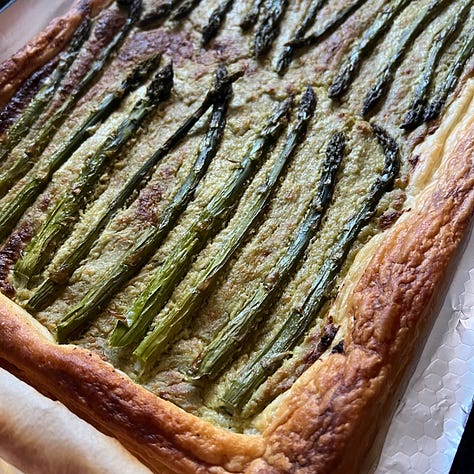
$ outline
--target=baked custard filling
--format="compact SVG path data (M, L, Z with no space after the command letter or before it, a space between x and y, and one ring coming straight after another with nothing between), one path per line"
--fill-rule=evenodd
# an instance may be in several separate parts
M338 1L172 2L114 2L96 17L85 19L64 51L27 80L24 87L36 90L32 97L20 89L2 112L3 133L0 148L0 286L2 291L36 317L61 343L72 343L97 353L153 393L204 419L238 432L255 432L254 418L291 387L310 365L343 350L345 322L331 318L331 309L359 250L376 234L384 232L405 210L410 178L417 164L416 146L431 132L472 71L474 11L471 1L343 0Z

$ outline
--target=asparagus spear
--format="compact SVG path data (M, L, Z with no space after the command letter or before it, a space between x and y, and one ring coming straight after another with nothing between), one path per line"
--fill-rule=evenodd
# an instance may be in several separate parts
M155 28L157 26L165 19L171 14L172 10L176 8L184 0L162 0L152 7L154 9L145 15L143 15L139 23L140 27L147 29Z
M231 413L240 409L249 399L256 388L269 376L274 373L281 364L285 355L290 351L305 333L329 297L329 294L335 283L336 277L360 231L370 220L373 216L381 197L392 188L395 179L399 171L399 151L396 142L379 126L373 125L374 132L384 151L385 161L383 170L372 185L366 200L358 212L348 219L339 234L329 256L324 262L319 270L302 306L297 306L292 310L280 329L267 345L256 354L243 368L224 395L223 400L224 405Z
M323 355L332 345L339 328L332 323L331 318L327 321L321 321L320 324L313 326L310 333L305 338L302 355L298 357L294 357L289 364L266 379L262 388L252 399L252 403L245 406L241 414L241 418L249 418L258 414L266 406L278 396L289 389L297 379ZM342 340L334 346L331 352L335 352L344 344Z
M404 32L398 42L396 49L381 72L377 75L378 79L365 98L363 103L362 114L365 118L373 109L386 92L393 79L395 72L411 45L421 33L429 24L446 6L451 0L435 0L430 3Z
M149 227L124 255L118 263L109 268L101 278L99 283L89 290L85 296L66 316L57 327L58 340L63 341L74 331L79 328L101 309L114 293L138 271L153 253L176 223L186 206L192 198L197 187L217 151L222 138L226 122L227 109L232 95L232 83L221 89L221 94L216 98L210 120L208 130L200 145L196 160L184 183L180 187L170 203L164 211L157 223ZM226 75L226 68L219 68L216 75L216 88ZM115 339L119 340L116 335L121 331L120 323L114 333Z
M126 205L131 196L144 186L148 180L155 165L173 149L174 149L200 119L213 103L219 101L225 89L244 74L240 71L220 79L216 87L209 90L201 104L166 141L154 154L147 159L139 169L128 181L109 205L98 218L96 222L83 237L81 241L71 252L60 265L58 269L50 274L29 300L27 306L32 310L38 311L47 305L58 289L66 284L74 271L89 252L98 236L119 209ZM140 267L137 262L135 266L138 270Z
M143 336L154 317L162 308L169 298L174 288L179 282L189 267L193 258L206 244L209 238L215 235L228 220L245 190L246 184L253 176L277 139L286 124L286 119L292 100L286 99L271 115L256 139L245 155L240 165L231 175L224 185L222 190L213 197L195 221L186 232L179 243L156 273L144 291L125 315L126 322L129 327L127 338L135 334L135 341ZM141 352L143 347L148 347L147 343L139 348L137 353L141 358L147 355Z
M265 183L265 187L242 219L216 255L193 283L192 288L183 295L169 312L158 321L152 331L138 348L135 354L144 360L148 365L153 364L164 350L171 339L189 322L200 306L207 293L207 289L211 288L225 266L254 226L264 211L290 158L294 153L306 134L308 123L314 113L316 102L313 90L309 87L303 96L298 114L298 121L288 134L284 148L276 160ZM128 343L133 343L137 339L129 339Z
M395 0L385 7L372 24L364 33L359 43L354 46L349 55L336 76L329 90L329 97L334 98L340 98L348 89L359 69L364 58L373 51L375 45L385 34L390 28L394 20L409 3L409 0Z
M292 41L298 40L304 37L309 28L313 25L320 10L324 7L328 0L317 0L310 3L309 7L299 26L293 34ZM276 65L276 71L282 76L286 71L293 58L294 52L294 47L289 44L285 45Z
M336 30L354 13L369 0L355 0L354 3L344 8L332 19L325 25L321 29L306 37L292 40L287 43L287 45L292 47L294 50L316 45L328 37Z
M88 15L80 24L75 33L68 48L60 59L56 67L44 83L30 103L26 108L18 119L11 127L8 131L6 140L0 143L0 161L20 142L22 138L28 134L30 128L45 109L52 97L62 79L65 75L78 54L82 46L89 36L91 23Z
M145 81L160 59L160 55L155 55L142 61L120 85L117 89L107 94L98 107L94 110L90 114L70 137L58 149L48 160L48 167L37 174L26 183L15 197L0 214L0 235L4 237L11 229L13 224L16 220L45 188L56 170L76 151L85 140L95 132L95 126L106 119L118 106L126 95ZM8 191L15 177L10 171L0 175L0 198Z
M230 363L249 335L258 325L267 310L275 300L278 293L289 280L303 257L310 242L318 231L323 217L331 202L336 182L336 176L345 150L345 138L343 133L338 132L333 135L326 150L326 154L318 189L287 251L278 261L268 278L260 284L253 296L238 313L225 325L200 356L194 365L197 369L196 374L198 378L205 376L215 378Z
M255 25L257 21L260 14L260 10L265 0L254 0L254 1L250 9L241 21L240 26L244 31L249 29Z
M472 28L466 35L464 44L455 57L448 71L446 78L436 92L435 96L430 103L425 113L424 120L428 121L438 117L447 100L448 95L455 87L461 75L465 65L469 59L474 53L474 31Z
M98 150L87 160L78 177L71 185L71 190L59 200L33 239L27 247L23 256L16 264L15 271L21 280L28 280L34 275L41 271L56 247L62 242L77 218L80 210L86 205L87 199L92 193L105 168L119 153L128 140L133 137L145 118L162 102L169 97L173 82L173 75L172 66L168 65L157 73L148 87L144 98L138 100L127 118L121 123L116 131L108 137Z
M172 17L172 20L180 20L186 17L198 6L201 1L202 0L185 0L182 4L178 6L175 12Z
M263 17L260 24L257 29L254 39L254 46L253 50L255 58L259 58L266 54L270 49L279 32L279 25L288 6L288 0L267 0L267 2Z
M188 177L175 196L171 204L165 212L164 215L165 220L159 219L165 224L167 215L175 214L175 219L168 226L162 225L155 229L150 229L146 238L147 246L152 250L156 249L184 209L187 203L191 198L200 180L207 168L210 161L215 154L222 137L223 130L225 126L225 114L231 95L230 87L218 102L214 106L213 112L210 123L208 133L201 145L196 162ZM136 336L134 331L129 331L129 326L120 320L110 338L111 346L120 347L128 345L133 342ZM129 254L136 253L136 249L133 249Z
M134 0L129 7L129 14L123 26L108 45L101 52L98 58L93 62L88 71L75 88L67 97L61 105L48 119L41 127L39 131L27 145L27 148L12 166L8 173L8 180L12 181L25 175L32 167L37 158L39 157L78 101L99 77L103 71L105 65L114 51L120 46L137 17L139 13L140 0Z
M217 34L217 33L225 19L228 12L233 6L234 0L223 0L214 10L211 14L207 23L203 28L202 33L202 45L204 46L208 44Z
M401 128L407 130L414 129L423 122L425 112L427 107L428 95L436 67L443 52L450 42L454 35L462 26L471 7L472 1L470 0L463 4L451 17L448 21L448 25L441 28L434 38L429 53L428 57L414 93L414 98L409 110L404 118Z

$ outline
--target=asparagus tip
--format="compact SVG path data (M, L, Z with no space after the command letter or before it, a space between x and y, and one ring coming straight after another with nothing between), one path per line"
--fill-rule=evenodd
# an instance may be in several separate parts
M308 85L301 99L301 102L299 115L301 119L308 115L312 115L316 109L317 99L313 89L310 85ZM304 117L302 115L303 113Z
M137 17L141 9L142 0L117 0L117 4L121 7L127 9L129 12L130 17Z
M291 48L287 46L284 53L282 53L277 61L277 63L275 67L275 71L279 76L283 76L287 71L292 59L292 48Z
M423 119L423 115L420 109L413 109L409 110L405 116L401 125L400 126L401 129L408 131L414 130L416 128L422 123Z
M338 99L343 95L344 91L340 86L340 84L336 82L333 82L330 87L328 91L328 97L331 99Z
M427 122L437 118L439 116L440 112L444 105L445 101L443 100L436 100L426 108L425 113L423 119Z
M169 97L171 90L173 86L174 78L173 64L171 62L165 66L157 72L148 87L146 93L149 99L154 102L160 97L163 99Z
M297 39L291 39L284 44L284 47L291 48L299 48L305 45L305 39L303 38L299 38Z
M138 25L141 29L151 29L155 28L170 15L171 11L171 3L166 3L159 6L153 11L145 15L139 20Z

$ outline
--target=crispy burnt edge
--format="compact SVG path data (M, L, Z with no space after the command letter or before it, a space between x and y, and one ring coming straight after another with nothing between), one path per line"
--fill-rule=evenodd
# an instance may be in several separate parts
M52 20L44 30L36 36L15 54L0 65L0 107L4 107L20 86L27 78L60 52L67 44L85 15L89 13L94 16L103 8L110 4L113 0L76 0L69 11L65 15Z
M293 387L262 436L266 442L266 454L249 467L248 473L302 473L333 474L355 472L362 466L367 469L366 457L371 454L371 447L379 429L385 428L395 406L398 386L404 382L405 373L425 336L433 312L448 274L447 269L457 249L468 231L474 215L474 146L473 83L470 89L470 115L465 115L450 142L456 145L443 153L441 166L436 170L434 179L419 193L413 206L380 240L354 283L354 288L343 308L349 323L342 354L333 354L322 363L313 365Z

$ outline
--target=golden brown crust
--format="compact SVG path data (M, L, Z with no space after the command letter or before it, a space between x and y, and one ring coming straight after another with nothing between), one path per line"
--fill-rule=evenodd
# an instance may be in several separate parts
M59 53L65 46L71 38L76 28L85 16L87 14L95 15L99 10L108 4L111 0L77 0L72 7L64 16L54 19L45 29L45 30L35 37L9 59L2 63L0 70L0 107L3 107L13 95L25 79Z
M354 321L344 342L345 352L315 363L282 399L274 419L261 436L237 435L218 428L191 415L147 391L92 353L73 346L59 346L33 318L5 297L0 295L0 355L17 368L17 374L46 394L61 401L73 411L105 432L115 436L155 472L220 472L277 473L282 472L341 473L354 472L354 467L361 464L379 427L377 420L384 417L384 411L410 360L449 262L468 226L474 209L474 173L471 166L474 153L474 117L471 112L456 129L457 146L441 154L441 168L422 187L425 191L417 197L410 210L378 241L380 245L372 252L370 261L358 277L343 309ZM0 104L5 102L30 72L47 61L63 47L84 14L84 3L79 1L70 13L58 20L4 65L0 73ZM43 46L54 38L54 49ZM30 59L40 50L44 51L34 60Z

